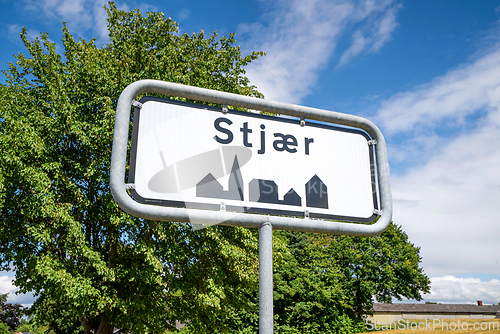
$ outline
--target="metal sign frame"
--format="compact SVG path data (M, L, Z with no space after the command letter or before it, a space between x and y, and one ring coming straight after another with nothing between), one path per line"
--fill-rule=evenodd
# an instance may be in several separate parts
M213 224L259 228L259 334L273 334L273 278L272 255L272 229L363 236L372 236L382 233L390 224L392 217L392 201L386 144L382 133L372 122L360 117L330 111L271 101L195 87L154 80L142 80L131 84L122 93L119 98L116 112L110 174L110 184L113 198L124 211L135 217L159 221L181 221L199 224ZM136 96L146 92L174 96L220 104L226 109L228 105L255 110L298 117L302 120L309 119L362 129L371 136L371 144L375 146L378 185L380 201L379 219L373 224L346 223L313 219L309 217L301 218L273 216L269 215L221 211L216 211L159 206L136 202L128 192L134 189L134 185L125 182L131 110L132 106L140 107L140 102L135 101Z
M136 217L158 221L182 221L196 224L238 226L259 228L265 223L270 223L274 229L336 234L366 236L371 236L379 234L385 230L392 220L392 201L386 144L381 131L370 121L361 117L324 110L290 104L195 87L155 80L142 80L130 84L121 94L118 102L115 119L110 175L110 184L113 198L124 211ZM126 183L126 169L130 123L131 107L139 103L134 100L137 96L147 92L173 96L255 110L342 125L361 129L370 135L374 144L376 160L378 185L380 201L379 219L373 224L348 223L313 219L307 217L303 218L277 216L257 214L246 214L237 212L202 210L159 206L140 203L136 201L129 195L128 191L134 188L134 184Z

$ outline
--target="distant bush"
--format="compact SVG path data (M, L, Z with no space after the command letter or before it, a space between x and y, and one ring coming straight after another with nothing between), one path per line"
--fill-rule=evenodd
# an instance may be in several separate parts
M8 325L2 322L0 322L0 334L11 334L10 329Z
M20 332L28 332L31 334L39 334L39 331L37 330L37 326L29 323L24 323L17 327L15 332L17 333Z

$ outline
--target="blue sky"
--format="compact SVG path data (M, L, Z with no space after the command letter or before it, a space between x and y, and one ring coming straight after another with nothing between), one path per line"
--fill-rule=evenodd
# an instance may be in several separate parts
M375 122L382 130L388 143L394 204L394 222L403 226L414 244L421 247L422 265L432 282L432 292L424 300L447 303L500 302L500 173L500 20L500 1L427 0L411 1L382 0L378 1L323 0L229 1L148 0L140 1L116 1L118 8L161 11L179 23L181 33L218 31L220 35L235 32L237 42L244 52L265 51L268 55L248 66L247 75L268 99L292 103L363 116ZM0 69L6 69L14 54L25 51L19 37L21 26L27 26L31 38L46 30L54 43L60 41L62 21L66 22L74 35L87 39L97 37L99 43L107 43L104 1L98 0L0 0L3 15L0 24ZM0 292L14 292L11 273L0 273ZM30 303L30 296L11 295L11 301Z

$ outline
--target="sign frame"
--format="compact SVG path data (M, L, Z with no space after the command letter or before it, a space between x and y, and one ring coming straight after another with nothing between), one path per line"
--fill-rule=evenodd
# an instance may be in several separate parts
M381 131L370 121L361 117L346 114L234 94L156 80L141 80L128 85L119 97L115 118L110 174L111 191L114 199L122 210L136 217L158 221L181 221L195 224L237 226L260 228L264 224L271 224L273 229L364 236L371 236L379 234L387 228L392 218L392 200L386 144ZM288 217L227 211L223 208L219 211L152 205L138 202L131 197L129 192L134 190L135 184L126 182L126 166L128 155L128 146L132 105L137 107L142 104L134 99L138 96L147 92L219 104L225 107L231 106L297 117L301 120L312 120L361 129L369 135L375 151L376 175L379 193L380 209L374 213L380 216L371 224L350 223L315 219L311 217Z

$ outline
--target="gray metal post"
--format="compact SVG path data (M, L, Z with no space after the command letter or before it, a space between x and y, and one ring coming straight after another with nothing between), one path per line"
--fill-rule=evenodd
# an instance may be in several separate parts
M260 227L259 234L259 334L273 334L273 269L272 246L272 227L271 223L267 222Z

